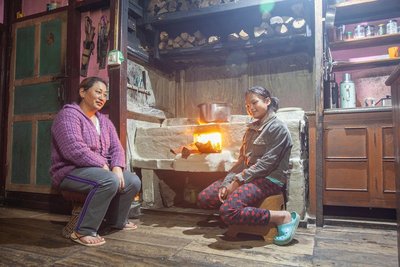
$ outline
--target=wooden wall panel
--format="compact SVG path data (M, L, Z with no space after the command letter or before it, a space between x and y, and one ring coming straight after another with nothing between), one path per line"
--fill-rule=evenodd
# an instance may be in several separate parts
M395 164L394 160L392 161L385 161L383 164L383 183L382 187L383 189L383 193L394 193L396 192L395 181Z
M313 77L309 67L311 58L306 54L295 54L292 55L269 59L270 60L257 61L249 65L249 86L260 85L266 87L272 91L275 96L279 98L280 102L280 107L300 107L307 111L315 111L315 88L312 81Z
M280 107L300 107L307 111L311 111L315 110L314 90L312 79L312 72L309 71L310 56L304 53L276 58L255 61L238 65L204 66L192 66L191 68L177 72L171 76L165 76L155 71L149 70L150 77L156 100L156 107L163 110L173 117L198 118L199 114L197 105L204 102L226 102L232 104L232 114L246 114L244 106L244 92L249 86L260 85L269 88L280 100Z
M386 127L382 129L382 135L383 153L383 157L385 158L389 158L394 159L394 137L393 132L394 134L393 127Z
M198 105L205 102L224 102L232 104L232 114L245 114L244 103L244 91L248 86L245 72L239 74L231 69L224 66L220 67L220 66L217 67L198 67L189 69L185 72L185 76L183 88L184 92L185 109L184 110L185 114L178 114L178 117L199 118L199 112Z
M166 75L152 69L148 69L148 75L149 75L152 87L156 101L156 108L160 109L160 110L164 111L167 117L176 117L176 89L175 91L176 84L174 75Z

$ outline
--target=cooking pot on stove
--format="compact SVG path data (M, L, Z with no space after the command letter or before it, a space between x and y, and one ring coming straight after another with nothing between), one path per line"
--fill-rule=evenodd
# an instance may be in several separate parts
M231 110L231 105L227 103L203 103L198 105L200 113L200 121L204 123L219 122L227 122L230 120Z

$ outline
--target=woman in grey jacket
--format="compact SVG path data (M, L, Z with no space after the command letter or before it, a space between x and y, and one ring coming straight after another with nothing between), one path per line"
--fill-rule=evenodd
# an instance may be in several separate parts
M295 212L264 210L256 207L268 196L280 194L283 190L288 178L289 170L289 158L292 145L291 137L286 125L278 119L275 113L278 108L278 99L272 96L268 90L258 85L247 90L245 96L247 113L255 120L249 124L243 140L238 161L232 168L224 180L216 181L199 194L197 203L200 208L211 209L219 208L220 215L223 221L228 224L265 225L269 223L275 223L278 228L278 233L273 242L278 245L285 245L291 242L299 223L299 215Z

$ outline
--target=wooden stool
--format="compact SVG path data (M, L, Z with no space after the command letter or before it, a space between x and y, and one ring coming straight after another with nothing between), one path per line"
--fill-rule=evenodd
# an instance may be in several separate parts
M266 242L272 243L274 238L277 234L277 229L275 225L271 223L267 224L269 225L263 226L239 225L229 225L226 235L230 237L235 237L239 233L244 233L248 234L259 235L263 237ZM259 208L271 210L285 210L285 203L283 194L278 195L274 195L266 198L261 204Z
M74 230L84 203L86 199L87 194L83 193L76 192L70 191L61 191L61 193L64 199L72 202L73 208L72 210L70 219L66 226L62 229L62 236L69 239L71 234Z

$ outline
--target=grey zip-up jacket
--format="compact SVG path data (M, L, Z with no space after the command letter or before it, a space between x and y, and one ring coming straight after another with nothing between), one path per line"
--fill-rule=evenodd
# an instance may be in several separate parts
M244 136L242 145L240 149L240 154L237 163L233 166L224 180L221 186L227 186L235 179L242 183L246 183L257 177L273 178L286 185L289 174L289 159L292 146L292 141L290 133L285 123L278 118L275 113L271 111L262 119L249 124Z

